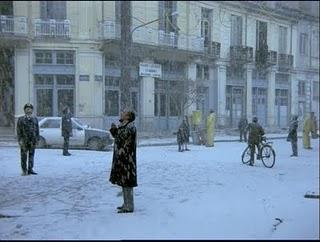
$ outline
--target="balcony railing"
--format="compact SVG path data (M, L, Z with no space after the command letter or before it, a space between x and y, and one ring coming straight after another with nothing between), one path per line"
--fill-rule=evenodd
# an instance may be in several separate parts
M71 34L71 27L70 20L63 20L61 21L53 19L48 20L36 19L34 21L34 34L36 38L52 38L65 39L69 39Z
M204 50L204 38L198 36L182 34L179 34L178 37L178 48L184 50L192 51L203 52Z
M148 45L159 46L165 46L173 48L177 48L183 50L203 52L204 48L204 39L198 36L182 34L182 33L178 34L174 32L167 33L162 30L158 30L149 26L141 26L143 27L136 28L133 33L132 40L135 43L139 43ZM113 20L107 20L99 23L99 39L103 40L112 39L121 39L121 25ZM137 26L132 26L132 31L135 27Z
M104 39L102 40L111 39L120 39L121 37L121 27L120 23L116 23L115 21L107 20L103 22L99 22L99 39Z
M255 57L256 65L263 68L273 65L276 65L277 63L277 52L275 51L269 51L266 49L258 49L257 48Z
M168 47L177 48L178 46L178 35L174 32L166 33L165 31L161 30L159 30L159 45L168 46Z
M220 56L221 44L218 42L211 42L211 48L209 48L209 55L214 58L220 58Z
M278 64L280 68L290 69L293 68L293 55L287 54L279 54L278 57Z
M269 65L277 65L277 52L275 51L270 51L272 50L268 51L267 62Z
M0 34L17 35L26 36L28 32L27 25L27 18L25 17L17 17L2 15L0 15Z
M243 63L249 63L253 61L253 48L248 46L231 46L230 49L230 61L234 63L234 62Z

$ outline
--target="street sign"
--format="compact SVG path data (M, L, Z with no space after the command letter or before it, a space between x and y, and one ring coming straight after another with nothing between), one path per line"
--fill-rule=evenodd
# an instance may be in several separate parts
M152 77L161 78L161 66L160 64L144 63L140 63L139 68L139 75L142 76L147 76Z

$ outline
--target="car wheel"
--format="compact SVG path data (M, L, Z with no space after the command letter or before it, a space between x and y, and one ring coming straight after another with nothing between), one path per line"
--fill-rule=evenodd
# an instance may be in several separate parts
M101 146L101 140L99 138L95 137L93 138L92 138L89 140L87 145L88 149L93 150L99 150Z
M38 146L36 147L41 148L45 148L46 146L46 140L42 137L39 138Z

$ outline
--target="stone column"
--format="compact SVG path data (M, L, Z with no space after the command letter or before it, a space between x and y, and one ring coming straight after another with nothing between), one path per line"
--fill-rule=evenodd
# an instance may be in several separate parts
M298 80L296 79L296 75L295 73L291 73L289 76L290 80L289 79L291 88L290 97L290 110L291 116L293 115L297 115L298 113ZM292 117L289 117L289 121L291 118Z
M267 98L268 102L267 107L267 125L269 128L273 128L275 125L275 81L276 67L271 67L268 74L268 85Z
M188 81L193 81L194 83L192 84L194 84L193 88L196 88L196 63L189 63L187 69L187 75ZM186 115L190 116L191 114L192 116L192 112L196 110L196 100L192 100L192 104L190 105L189 106L186 111Z
M217 121L217 125L221 127L224 127L225 125L226 111L226 64L224 63L217 63L217 79L216 77L217 83L217 98L218 100L216 113Z
M252 78L253 66L251 65L247 65L246 72L246 78L247 76L246 84L246 115L249 122L252 120Z
M142 131L150 131L153 129L154 111L154 103L155 83L155 79L152 77L142 77L141 80L141 88L140 86L141 93L140 97L141 111L141 115L140 126ZM145 60L142 62L149 63L153 63L153 61L151 60Z

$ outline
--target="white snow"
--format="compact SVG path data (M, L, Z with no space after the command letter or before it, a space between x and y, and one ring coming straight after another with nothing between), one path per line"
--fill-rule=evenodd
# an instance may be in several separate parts
M265 168L260 161L256 161L255 166L250 167L241 163L241 153L247 144L234 142L218 143L212 148L190 145L191 151L179 153L176 146L150 147L138 147L138 186L135 190L135 212L131 214L117 214L116 207L122 204L122 197L116 195L121 189L108 181L111 167L112 152L102 152L79 150L71 150L72 156L68 157L62 156L62 150L52 149L36 149L34 170L40 173L36 176L21 176L19 151L17 147L0 147L0 214L15 216L10 218L0 218L0 239L177 239L319 239L319 199L304 199L305 192L314 192L319 195L319 140L312 140L313 150L303 150L301 138L299 144L299 158L291 158L291 145L284 140L275 140L273 145L276 151L276 164L272 169ZM283 222L274 228L279 217Z

